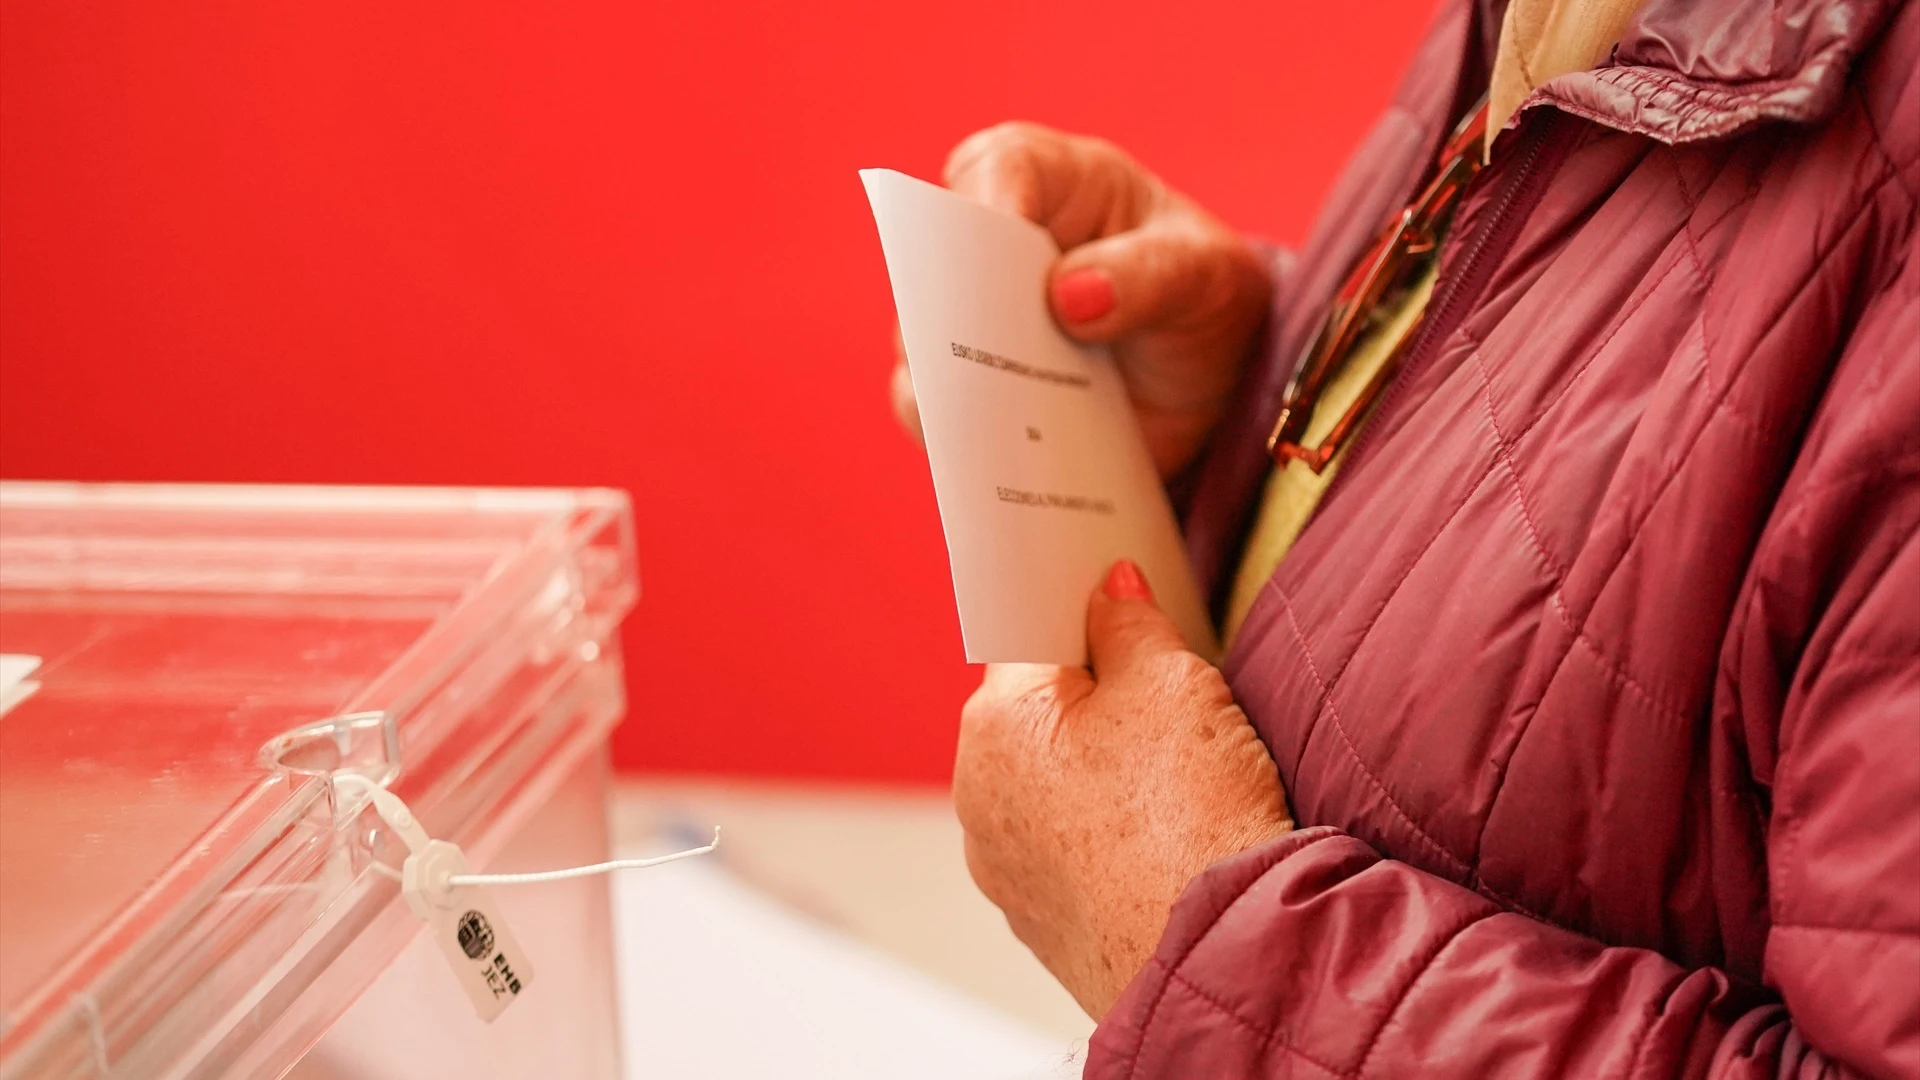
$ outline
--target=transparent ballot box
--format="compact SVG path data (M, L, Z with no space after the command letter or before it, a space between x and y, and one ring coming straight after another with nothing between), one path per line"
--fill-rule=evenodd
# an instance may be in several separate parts
M403 900L397 873L408 850L367 804L366 786L331 782L342 769L389 787L434 837L460 845L477 871L508 872L575 866L608 858L606 737L624 708L616 628L638 593L629 508L617 491L0 484L0 846L0 1078L615 1078L620 1067L607 878L492 889L493 900L536 972L493 1023L482 1023L437 945Z

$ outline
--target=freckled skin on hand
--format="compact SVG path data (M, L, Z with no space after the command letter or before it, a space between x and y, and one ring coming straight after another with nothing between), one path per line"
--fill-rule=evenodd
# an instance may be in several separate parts
M1215 862L1291 829L1276 767L1215 668L1187 650L1175 626L1147 599L1116 599L1101 591L1090 600L1088 627L1094 669L993 664L963 712L953 794L966 837L968 867L985 895L1003 909L1010 926L1094 1018L1100 1017L1143 966L1162 933L1173 902L1192 877Z

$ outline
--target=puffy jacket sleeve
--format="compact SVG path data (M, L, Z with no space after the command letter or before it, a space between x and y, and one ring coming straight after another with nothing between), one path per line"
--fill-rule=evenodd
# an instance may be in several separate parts
M1802 448L1825 447L1833 467L1798 471L1788 485L1806 511L1775 528L1794 596L1749 589L1745 653L1773 652L1778 685L1733 671L1720 688L1752 758L1739 782L1764 815L1770 917L1759 987L1715 969L1688 969L1652 950L1612 945L1510 911L1469 889L1385 856L1335 828L1307 828L1218 864L1193 881L1176 906L1158 951L1096 1031L1085 1075L1091 1080L1208 1077L1486 1078L1491 1077L1920 1077L1920 537L1920 353L1913 267L1866 319L1836 374L1857 389L1846 409L1823 410ZM1764 625L1779 626L1781 604L1810 609L1792 657L1782 658ZM1728 648L1742 652L1738 618Z
M1916 940L1912 931L1834 927L1770 950L1769 977L1784 995L1803 1002L1826 1040L1804 1031L1777 997L1743 988L1716 969L1685 970L1652 950L1609 946L1501 909L1471 891L1390 859L1335 829L1319 828L1299 832L1216 867L1194 883L1177 908L1163 947L1102 1023L1093 1040L1086 1078L1393 1077L1909 1077L1920 1075L1920 1030L1916 1030Z

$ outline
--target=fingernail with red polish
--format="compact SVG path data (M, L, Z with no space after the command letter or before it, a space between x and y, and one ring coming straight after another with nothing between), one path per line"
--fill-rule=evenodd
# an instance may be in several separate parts
M1126 600L1132 599L1152 601L1153 597L1150 587L1139 567L1130 560L1121 560L1112 566L1102 588L1111 599Z
M1095 268L1085 268L1064 274L1056 278L1052 285L1053 303L1060 317L1070 323L1082 323L1095 320L1109 313L1116 303L1112 281L1103 271Z

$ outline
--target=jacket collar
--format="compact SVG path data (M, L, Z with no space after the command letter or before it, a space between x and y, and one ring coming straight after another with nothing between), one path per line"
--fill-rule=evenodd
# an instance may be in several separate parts
M1297 269L1287 269L1259 360L1248 368L1234 408L1197 468L1185 519L1189 552L1197 573L1220 610L1270 462L1263 448L1294 360L1340 278L1390 214L1407 201L1455 117L1484 90L1493 64L1505 0L1455 0L1445 4L1393 104L1322 213ZM1768 119L1816 123L1836 110L1852 65L1871 45L1902 0L1773 0L1770 10L1761 0L1647 0L1605 66L1552 79L1528 96L1516 118L1534 107L1553 106L1610 127L1676 143L1729 136Z
M1520 112L1546 104L1601 124L1674 144L1727 137L1768 120L1817 124L1838 108L1852 64L1870 47L1900 0L1649 0L1630 22L1609 61L1596 69L1563 75L1540 86L1522 103Z

